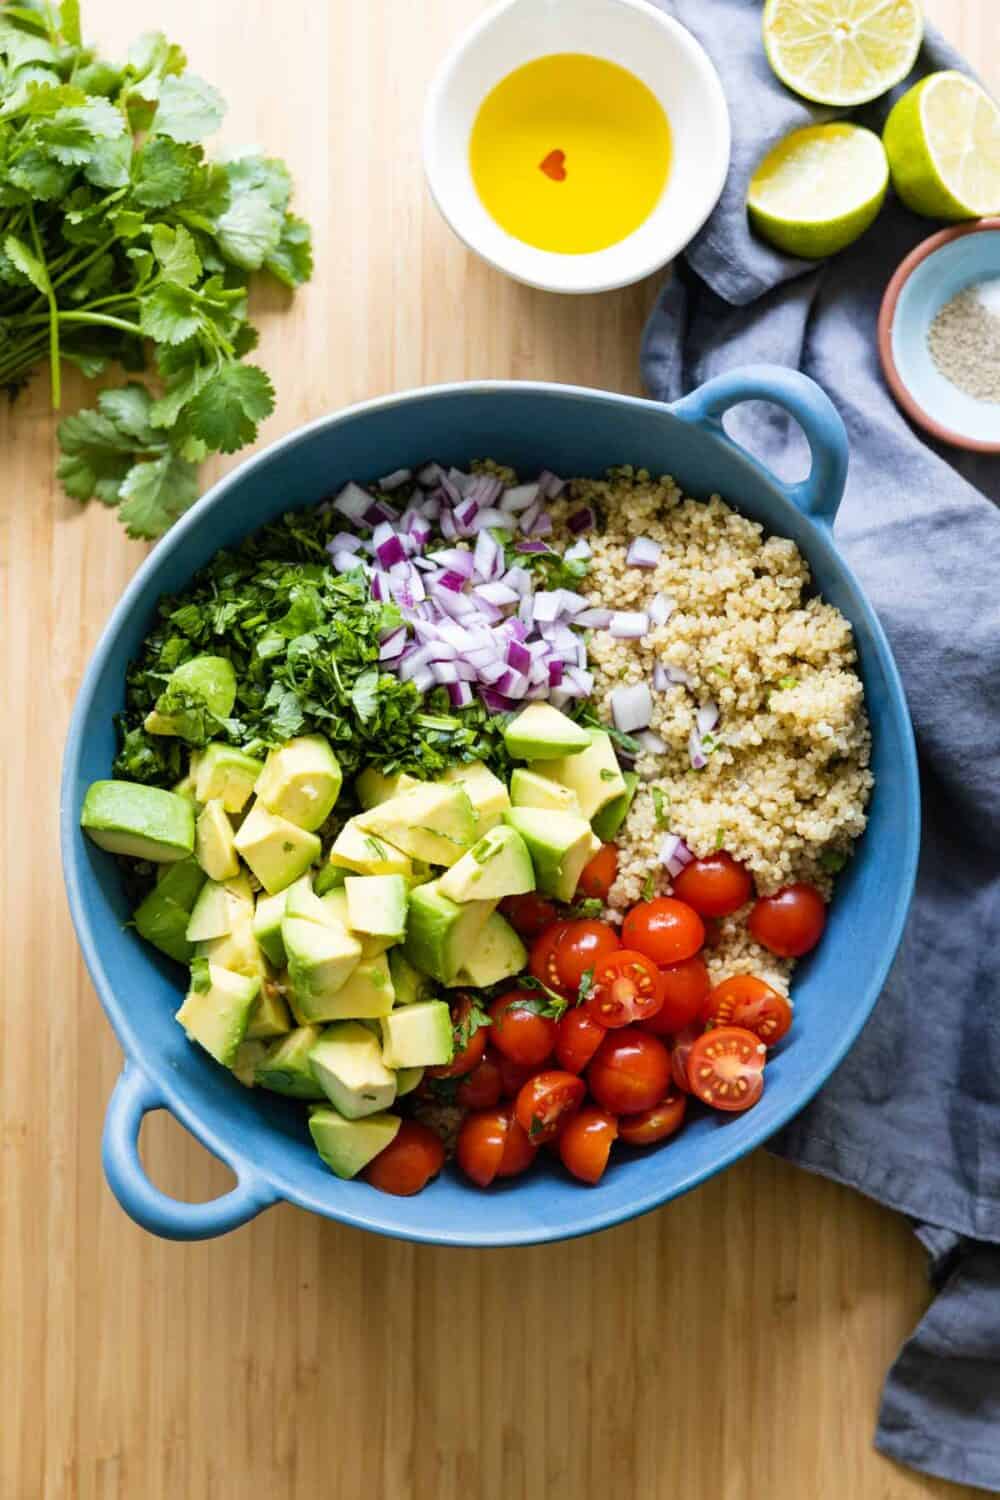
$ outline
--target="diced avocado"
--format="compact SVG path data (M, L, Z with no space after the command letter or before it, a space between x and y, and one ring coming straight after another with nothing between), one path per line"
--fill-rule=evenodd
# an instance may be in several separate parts
M258 943L270 963L277 969L285 968L287 960L281 934L281 923L285 913L287 892L281 892L271 896L261 893L257 899L253 921L253 932Z
M220 966L248 976L262 978L266 973L266 961L253 933L253 907L248 903L230 897L229 907L230 919L230 928L229 932L213 939L199 940L196 945L197 954Z
M259 990L259 980L235 973L211 963L204 966L205 973L199 975L197 961L192 976L192 986L176 1016L191 1040L196 1041L220 1063L227 1067L231 1065L245 1036L252 1007Z
M512 758L530 761L554 759L581 753L587 749L590 742L587 732L559 710L547 703L539 701L528 704L504 729L504 738L507 750Z
M588 730L589 745L583 752L549 763L545 771L553 779L576 793L581 813L588 821L594 818L610 803L626 794L627 788L610 736L602 730Z
M382 954L368 959L362 958L341 988L326 1002L322 1019L329 1020L378 1018L388 1014L394 1004L394 990L386 957Z
M379 937L355 931L351 928L347 899L346 888L338 888L327 893L320 902L329 914L330 919L352 934L361 945L362 959L367 960L387 951L393 945L395 938Z
M150 861L166 863L183 859L194 850L194 814L192 804L184 797L157 787L117 780L103 780L92 783L85 796L81 816L81 827L95 844L112 853Z
M288 1006L278 985L273 978L266 977L262 979L260 991L251 1011L246 1033L247 1040L270 1039L284 1035L292 1029L292 1021Z
M395 993L394 1005L411 1005L429 997L431 987L428 979L413 966L400 948L393 948L388 955L388 963Z
M509 895L523 894L535 890L535 878L531 860L523 839L513 828L501 826L491 830L456 864L440 878L439 887L443 895L458 903L474 900L499 900Z
M255 784L263 769L263 762L232 746L214 741L206 747L200 758L195 779L196 798L201 804L220 798L227 813L240 813L251 796Z
M178 706L178 699L192 700L216 719L227 719L232 712L236 695L236 675L231 662L225 658L213 655L201 655L191 659L174 669L152 712L145 718L144 727L149 734L177 736L203 743L203 713L189 712L185 705Z
M242 869L237 876L225 882L226 891L234 899L240 901L251 907L254 905L255 899L254 889L251 884L248 872Z
M322 1034L320 1026L306 1025L299 1027L269 1046L256 1067L255 1077L258 1084L271 1091L292 1098L314 1100L326 1098L309 1065L309 1055Z
M254 1087L256 1082L256 1068L268 1050L269 1043L264 1040L247 1040L241 1043L230 1069L239 1082L248 1088Z
M136 910L133 918L136 929L143 938L168 956L185 963L189 962L194 949L186 934L190 912L205 881L204 873L193 858L188 858L172 864L161 866L157 883Z
M342 867L335 866L327 862L317 871L314 881L314 890L316 895L321 897L334 890L343 887L348 871Z
M435 864L452 866L475 840L478 832L477 818L468 795L460 785L422 783L358 816L357 823L367 834L383 839L409 856Z
M271 751L255 787L258 802L271 812L308 831L314 831L324 823L336 803L342 784L341 767L327 739L320 733L291 739L279 748Z
M194 776L190 772L179 780L169 789L176 795L182 796L191 803L197 813L198 803L196 792L196 784Z
M498 825L511 800L506 786L482 761L453 766L438 779L442 782L459 784L463 787L478 817L477 832L480 836Z
M443 1001L431 1000L399 1008L383 1018L381 1024L383 1061L390 1068L444 1065L451 1061L453 1053L453 1030L449 1006Z
M187 926L186 936L190 942L206 941L225 936L232 930L233 916L232 899L224 884L214 881L206 881L193 907Z
M401 1125L400 1116L383 1111L358 1119L348 1119L331 1107L316 1108L310 1113L309 1129L317 1151L323 1161L338 1178L348 1180L354 1177L393 1141Z
M269 894L275 894L290 885L303 874L321 853L321 842L315 835L274 814L255 801L234 839L237 851Z
M407 773L401 772L391 776L386 776L371 766L357 776L355 783L355 793L362 808L366 810L392 798L400 792L420 784L418 779Z
M486 988L523 972L527 965L528 953L521 939L508 922L495 911L487 921L474 947L465 957L464 963L453 984L473 988Z
M284 893L285 899L285 918L299 918L325 926L338 925L329 904L315 895L310 875L307 873L294 882ZM347 923L340 923L341 927Z
M478 939L489 915L497 903L486 900L456 904L441 892L440 882L436 881L417 888L411 892L406 938L404 946L405 956L414 967L444 984L450 984L457 974L469 952Z
M288 959L292 1011L300 1025L331 1019L337 1012L331 1010L334 998L361 961L361 948L357 940L341 929L300 918L290 918L286 915L282 924L282 936Z
M310 1053L310 1065L318 1083L335 1108L348 1119L353 1120L385 1110L394 1102L396 1095L396 1077L382 1062L379 1040L370 1030L356 1021L346 1020L327 1027Z
M235 846L233 828L220 797L206 802L196 820L195 846L195 856L201 867L212 880L222 881L236 877L239 873L240 865Z
M400 874L409 878L414 868L410 857L383 839L360 827L360 816L349 820L336 838L329 855L329 863L335 867L340 867L350 872L365 874Z
M349 876L345 882L346 900L350 929L355 933L401 941L406 929L406 916L409 898L409 887L404 877L399 875L382 876Z
M544 764L546 768L544 773L516 767L511 776L511 802L514 807L532 807L565 812L581 816L581 809L575 792L553 780L549 767L561 763L555 760Z
M592 820L592 827L595 834L601 841L606 842L613 840L626 820L639 783L639 777L635 772L625 771L623 777L626 788L625 792L606 805Z
M512 808L505 816L506 821L520 833L526 844L535 870L537 889L543 894L565 902L573 899L581 872L591 857L594 838L589 822L571 814L532 808Z
M198 896L206 881L205 874L192 856L185 860L158 866L155 889L166 898L190 912L193 908Z
M396 1070L397 1093L397 1100L411 1093L419 1086L423 1079L425 1071L423 1066L417 1067L404 1067Z

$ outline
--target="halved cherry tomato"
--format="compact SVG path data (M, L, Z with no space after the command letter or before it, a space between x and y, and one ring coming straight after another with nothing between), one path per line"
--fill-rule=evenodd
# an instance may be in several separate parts
M826 908L822 897L815 887L804 883L789 885L772 896L759 899L750 914L748 924L751 935L756 941L779 956L797 958L814 949L822 935L826 920Z
M702 958L697 955L680 963L661 968L660 973L663 1002L657 1013L640 1023L646 1029L657 1035L677 1033L700 1016L702 1006L711 987L708 971Z
M687 1095L679 1090L672 1090L660 1103L641 1113L621 1116L618 1122L620 1139L628 1145L643 1146L657 1143L676 1133L683 1122L687 1105Z
M663 993L661 977L656 965L641 952L622 949L600 963L595 970L592 988L585 1005L589 1015L602 1026L613 1028L655 1015L662 1005Z
M663 1100L669 1089L671 1078L671 1063L669 1050L659 1039L633 1026L608 1034L597 1051L587 1071L587 1083L595 1101L606 1110L615 1114L633 1114L649 1109Z
M753 897L753 882L750 873L726 851L719 851L703 858L694 860L672 880L673 894L703 916L719 917L731 914L747 903Z
M444 1163L445 1153L442 1141L430 1128L417 1121L407 1119L402 1122L394 1139L364 1169L363 1176L368 1183L386 1193L401 1196L411 1196L421 1191L430 1179L439 1173Z
M616 930L607 923L584 919L567 922L555 947L553 960L562 991L575 996L585 972L595 970L604 959L620 950L621 944Z
M516 1097L520 1090L536 1069L534 1065L526 1065L514 1061L497 1051L492 1056L498 1067L500 1075L502 1098L511 1099Z
M577 891L585 897L605 900L617 876L618 864L618 849L613 843L604 843L600 850L585 867L579 878Z
M769 1047L774 1045L786 1035L792 1023L792 1007L786 998L760 978L747 974L739 974L722 981L706 996L701 1015L706 1025L721 1026L734 1026L751 1032Z
M452 1005L453 1055L450 1063L432 1066L427 1069L427 1075L436 1078L462 1077L472 1071L485 1055L489 1026L476 1023L475 1013L478 1009L470 995L461 994Z
M522 1088L517 1097L515 1108L515 1116L533 1144L538 1145L543 1140L557 1134L561 1124L582 1104L587 1089L582 1079L570 1073L557 1070L547 1070L533 1076Z
M536 1156L537 1148L515 1116L513 1107L508 1104L500 1108L507 1121L507 1128L501 1160L497 1173L501 1177L512 1177L521 1174L530 1167Z
M690 1052L695 1041L702 1035L703 1027L699 1024L693 1024L686 1027L672 1039L671 1054L671 1074L674 1085L686 1094L691 1092L687 1069Z
M705 935L703 922L697 912L683 902L669 897L657 897L651 900L639 903L628 912L622 925L622 942L626 948L638 950L658 964L667 965L680 962L695 955L703 945Z
M558 1137L559 1155L565 1167L579 1180L592 1184L599 1181L606 1168L612 1144L617 1135L617 1125L613 1116L596 1107L588 1106L581 1109L570 1118Z
M510 1116L502 1109L495 1108L468 1114L462 1122L456 1145L456 1159L463 1172L480 1187L487 1187L498 1174L503 1159Z
M764 1086L765 1046L753 1033L736 1027L718 1027L706 1032L693 1043L687 1062L687 1071L692 1093L704 1103L724 1112L741 1112L753 1106L760 1099Z
M555 905L535 892L505 897L500 904L500 909L523 939L531 941L557 920L557 913Z
M555 962L555 950L569 923L562 921L550 925L537 937L531 949L529 961L529 971L535 979L549 988L560 992L562 988Z
M557 1024L555 1055L561 1067L570 1073L580 1074L590 1061L606 1033L605 1028L593 1019L586 1006L577 1006L567 1010Z
M458 1085L455 1096L457 1104L462 1108L468 1110L490 1109L496 1106L503 1095L501 1068L493 1056L487 1055Z
M546 1061L553 1049L556 1035L555 1019L537 1013L539 1002L545 999L536 992L513 990L494 1000L489 1007L491 1026L490 1041L496 1049L515 1062L534 1067Z

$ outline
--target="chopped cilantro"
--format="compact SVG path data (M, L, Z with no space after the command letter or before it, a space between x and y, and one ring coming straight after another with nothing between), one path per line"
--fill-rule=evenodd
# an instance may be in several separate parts
M642 899L648 901L654 896L656 888L656 883L654 874L651 870L647 875L642 888Z
M654 808L654 813L657 825L663 827L667 825L669 805L658 785L651 788Z
M491 1018L475 999L470 998L469 1003L462 1011L459 1022L454 1029L455 1051L460 1052L466 1048L474 1035L481 1029L492 1024Z
M589 897L576 902L565 911L566 918L585 918L590 919L600 917L604 910L604 902L599 898Z
M827 850L820 853L819 860L821 867L829 873L836 874L843 870L847 862L848 855L842 851L832 850Z
M720 826L717 830L716 835L716 840L714 846L715 850L721 850L725 844L725 832L724 828Z
M190 966L191 976L191 989L198 993L208 993L211 988L211 983L208 958L200 956L193 959Z
M620 772L616 772L608 768L602 768L599 774L602 782L617 782L620 776Z
M707 670L713 673L724 680L729 680L732 674L726 669L717 665L710 665Z
M798 680L795 676L787 675L779 679L777 685L780 690L788 690L792 689L798 685Z
M584 972L580 979L577 996L577 1004L583 1004L592 992L594 980L594 968L592 967Z

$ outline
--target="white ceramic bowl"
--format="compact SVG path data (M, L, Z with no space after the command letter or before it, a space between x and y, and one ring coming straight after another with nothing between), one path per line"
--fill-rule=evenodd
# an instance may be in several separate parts
M722 190L731 156L729 116L720 80L704 49L684 27L644 0L502 0L467 31L445 59L430 86L424 121L423 156L429 188L441 213L464 243L495 267L522 282L541 289L567 293L594 293L628 285L660 268L683 250L707 219ZM469 139L478 108L492 88L513 70L539 57L560 52L592 54L628 69L650 89L668 116L673 138L673 162L665 190L651 215L627 238L601 251L576 255L545 251L525 244L501 228L484 207L475 188L469 165Z

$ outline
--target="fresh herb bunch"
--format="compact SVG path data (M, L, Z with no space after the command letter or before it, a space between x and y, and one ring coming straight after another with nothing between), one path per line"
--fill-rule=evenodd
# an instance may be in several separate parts
M255 438L259 422L273 410L274 390L265 370L242 361L258 341L246 315L249 274L264 268L292 289L311 276L310 227L290 212L291 180L282 161L255 155L209 162L199 141L219 127L225 108L218 91L186 70L185 54L160 33L146 33L131 46L126 64L110 63L82 44L78 0L64 0L56 16L49 0L22 0L0 7L0 384L14 395L44 358L50 361L53 406L60 406L60 363L66 359L94 378L116 363L131 371L143 371L151 350L156 390L136 382L99 394L96 409L82 410L59 424L59 477L71 497L116 506L130 536L155 539L198 497L197 466L210 452L232 453Z

